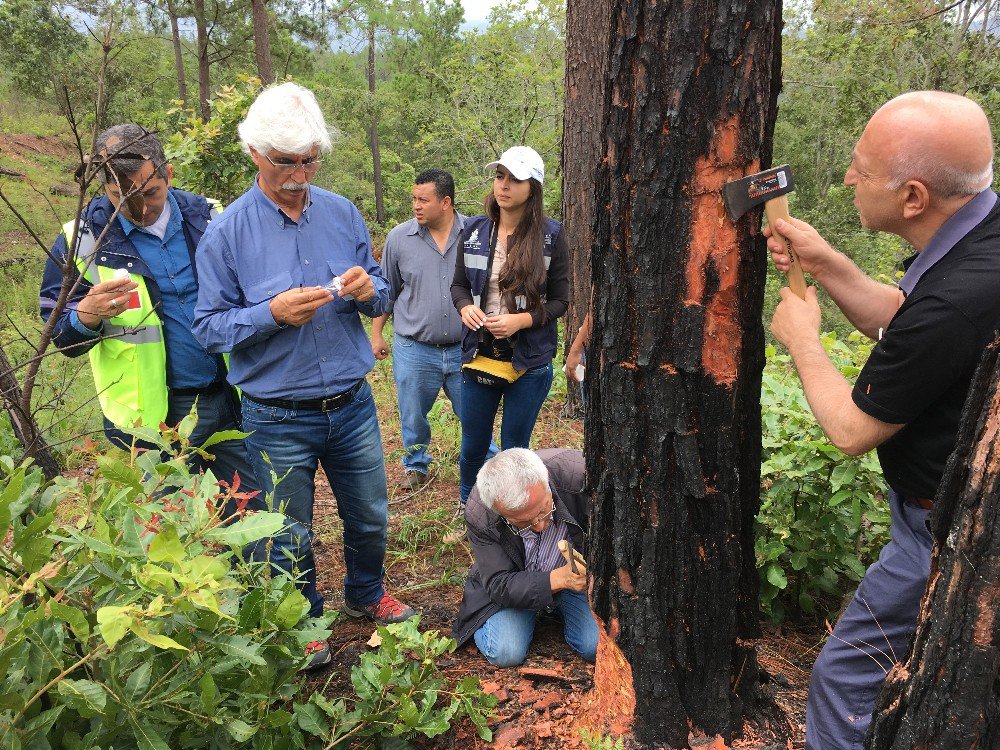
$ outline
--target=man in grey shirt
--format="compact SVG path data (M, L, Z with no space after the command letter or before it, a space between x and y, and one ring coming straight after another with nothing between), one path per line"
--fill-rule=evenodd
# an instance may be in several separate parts
M374 319L372 327L372 350L377 359L385 359L389 354L382 328L391 313L394 326L393 365L405 452L402 461L405 471L402 488L412 490L427 480L431 456L428 450L431 437L428 415L442 386L457 415L461 411L461 344L462 321L452 305L450 289L458 251L458 240L463 227L463 218L454 208L454 181L451 174L441 169L428 169L417 175L413 189L414 218L395 227L388 235L381 261L382 271L390 286L391 303L387 313Z

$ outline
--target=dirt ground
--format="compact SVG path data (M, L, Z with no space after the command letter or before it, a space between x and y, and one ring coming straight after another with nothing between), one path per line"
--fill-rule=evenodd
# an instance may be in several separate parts
M494 743L481 742L470 722L461 723L441 737L416 745L422 748L586 748L576 713L593 685L593 667L582 662L563 641L559 622L541 619L528 659L521 668L499 669L489 664L470 643L439 663L445 675L454 681L470 673L479 676L485 690L500 699L492 724ZM422 628L449 632L461 599L464 578L472 559L466 542L445 547L441 541L458 500L457 481L441 474L414 493L396 489L403 472L398 461L387 461L390 507L389 552L387 558L387 588L419 612ZM790 750L803 747L805 696L812 662L817 654L821 633L815 628L802 630L766 628L757 646L759 661L770 676L766 690L773 693L778 709L777 726L746 725L743 735L730 746L742 749ZM316 548L319 584L329 609L342 606L343 561L339 521L330 488L322 475L317 479ZM346 618L336 621L330 643L335 658L329 668L309 678L311 688L324 689L331 698L352 693L349 674L374 630L372 623ZM580 422L559 417L559 404L550 399L539 418L535 433L539 447L562 445L582 446L582 427ZM391 414L383 414L381 419L387 457L401 449L398 433L393 435ZM721 750L721 745L693 739L691 744Z

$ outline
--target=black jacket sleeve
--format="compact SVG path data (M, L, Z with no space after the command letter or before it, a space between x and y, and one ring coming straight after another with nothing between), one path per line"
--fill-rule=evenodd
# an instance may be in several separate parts
M490 599L502 608L512 608L541 610L553 603L549 572L521 570L502 544L496 529L490 527L482 528L471 521L468 525L468 535L479 576Z
M88 337L76 330L70 322L70 314L77 302L85 296L91 287L87 279L82 278L68 304L61 312L53 330L53 344L66 356L75 357L84 353L101 341L100 336ZM42 276L39 300L39 309L42 320L48 322L55 308L62 289L63 278L62 271L53 258L48 257ZM67 256L66 235L60 234L51 248L53 256L61 259Z
M540 327L563 316L568 308L570 287L569 276L569 261L568 244L566 240L564 231L561 226L559 231L553 242L553 248L551 260L547 275L546 292L546 300L541 309L532 311L532 327Z

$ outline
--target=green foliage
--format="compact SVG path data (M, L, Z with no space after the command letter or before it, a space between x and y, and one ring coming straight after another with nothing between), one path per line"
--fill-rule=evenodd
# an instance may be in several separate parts
M0 746L13 748L202 747L304 748L345 747L355 739L381 735L433 737L447 730L451 721L468 716L486 739L487 712L495 701L481 691L474 677L449 686L434 662L457 645L435 632L419 633L416 620L381 630L382 648L366 655L351 672L358 698L331 702L318 692L304 700L295 681L308 642L327 637L332 616L307 619L308 604L287 575L270 575L265 564L244 562L238 550L279 530L285 521L279 513L245 513L223 520L218 509L229 499L245 505L250 496L207 475L191 476L183 460L190 452L206 450L185 444L195 421L192 414L174 431L135 430L135 435L164 449L179 444L177 452L161 457L159 451L98 456L93 481L59 478L45 486L38 471L0 457L0 538L10 532L9 544L0 548L4 577L0 581Z
M217 508L228 499L246 500L237 490L216 482L212 475L190 476L183 462L184 452L162 461L156 451L125 457L99 455L93 481L61 478L45 487L38 472L2 458L0 489L0 535L11 529L11 545L0 552L6 575L0 584L0 673L4 692L0 700L0 745L7 747L48 747L47 740L65 747L231 747L255 733L274 738L292 734L290 729L275 726L273 705L287 703L297 694L294 682L307 642L328 635L329 618L303 619L309 605L288 577L270 577L261 565L242 562L236 547L273 534L285 521L278 513L247 514L224 526ZM181 436L144 431L142 437L162 445Z
M622 738L613 739L609 736L602 735L582 728L580 732L581 737L587 750L624 750L624 743Z
M227 205L247 189L257 171L251 159L241 148L237 127L261 89L260 80L246 77L238 85L221 87L210 102L211 118L205 123L193 109L171 110L180 117L177 131L165 144L168 158L174 166L174 179L177 187L218 200Z
M377 651L362 654L360 664L351 669L351 679L357 698L350 710L343 700L331 702L317 692L312 695L308 704L295 706L295 719L304 731L330 738L331 747L344 750L358 739L381 738L397 738L407 740L421 735L430 738L443 734L455 720L466 717L474 724L480 737L489 742L493 735L487 724L490 710L496 705L496 698L483 692L475 676L467 676L454 685L448 685L436 666L437 658L456 649L456 641L440 636L438 631L419 632L419 617L401 623L377 627L381 643Z
M846 584L859 581L888 538L889 516L881 471L874 451L857 458L847 457L830 444L812 415L789 357L768 347L761 397L763 437L762 498L755 549L761 584L761 600L765 613L776 623L790 613L816 613L819 597L841 593ZM872 347L856 332L845 343L829 332L822 337L825 348L842 373L853 383Z
M53 4L36 0L3 0L0 4L0 36L4 41L0 48L0 62L17 87L24 92L38 92L51 88L52 76L66 69L74 53L87 45L88 39L76 31L67 19L55 12Z

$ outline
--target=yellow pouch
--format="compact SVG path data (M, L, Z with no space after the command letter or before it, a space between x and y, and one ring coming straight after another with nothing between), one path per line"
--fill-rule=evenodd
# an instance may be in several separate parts
M511 362L494 359L478 353L472 361L463 365L462 370L480 384L491 387L503 387L516 381L525 371L515 369Z

